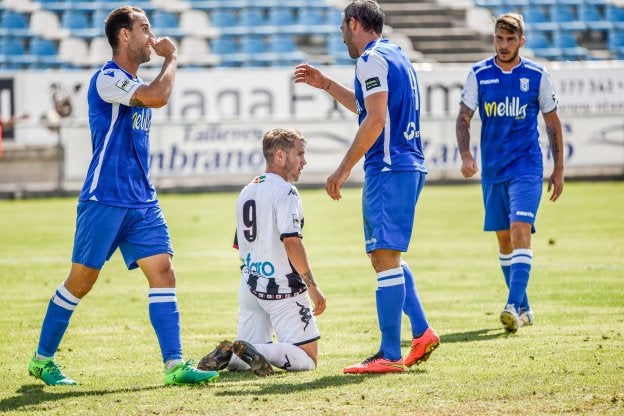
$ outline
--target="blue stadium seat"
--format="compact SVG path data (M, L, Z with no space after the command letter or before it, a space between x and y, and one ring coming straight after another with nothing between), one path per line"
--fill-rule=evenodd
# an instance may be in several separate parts
M264 13L262 9L256 7L244 8L246 9L241 10L239 18L240 24L248 33L259 34L264 34L273 33L276 29L270 26Z
M525 47L533 51L535 55L549 60L556 60L560 58L563 53L557 48L552 47L552 46L545 35L541 33L531 33L527 35L526 40Z
M30 37L32 34L29 28L29 23L28 19L24 14L15 12L7 9L2 15L0 22L0 36L25 37Z
M605 16L607 21L611 22L616 30L624 30L624 9L611 4L608 4L606 8Z
M342 36L329 36L326 41L326 50L329 55L333 58L335 64L340 65L351 65L356 61L349 57L348 53L347 48L343 41Z
M624 32L619 32L613 31L609 33L608 38L607 45L608 49L612 54L614 59L620 59L618 60L624 59Z
M240 39L240 52L247 55L244 64L246 66L270 66L272 59L268 54L268 48L262 39L257 36L245 36Z
M319 7L304 7L299 10L299 25L306 29L313 34L326 35L339 33L339 29L336 25L328 23L328 8L324 9Z
M567 60L586 60L588 57L588 50L585 48L578 45L575 36L568 32L561 32L555 34L553 39L553 43L554 47L559 48L562 53L562 59Z
M86 11L68 9L63 12L61 19L61 26L69 30L72 36L90 39L102 35L104 30L103 24L98 27L91 26L89 15Z
M0 39L0 52L2 55L2 67L5 69L10 69L12 70L25 68L34 63L34 59L30 55L26 55L22 40L9 38Z
M567 5L556 5L550 7L550 20L558 24L559 30L566 31L582 31L587 29L586 24L578 20L573 11L571 7Z
M305 54L299 50L295 40L290 35L284 35L280 36L273 36L270 40L270 51L274 56L274 66L288 66L300 63L305 59Z
M600 13L597 7L593 5L584 5L579 7L578 13L579 15L579 19L586 24L589 30L600 31L608 31L613 28L613 24L605 19Z
M550 6L555 5L557 4L557 0L530 0L529 2L530 6Z
M218 9L211 13L211 18L213 26L218 29L221 34L226 35L239 35L244 34L247 32L246 28L239 27L239 20L236 11L227 9Z
M175 38L180 38L186 35L185 30L180 29L178 17L172 13L160 10L157 10L149 17L152 30L157 36L167 36Z
M230 67L241 66L245 61L247 57L239 52L238 46L234 38L228 37L214 39L212 42L212 52L219 56L220 66Z
M558 25L550 21L546 15L541 9L537 8L529 8L524 10L523 16L526 26L527 30L532 31L534 30L548 32L552 32L558 30Z
M59 68L63 63L61 59L59 58L56 44L51 40L40 38L33 38L30 40L29 51L34 59L34 63L31 67L40 69L53 68Z

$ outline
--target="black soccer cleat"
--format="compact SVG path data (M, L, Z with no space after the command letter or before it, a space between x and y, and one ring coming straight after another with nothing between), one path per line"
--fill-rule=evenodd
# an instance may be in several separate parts
M202 358L198 364L197 368L204 371L217 371L225 369L227 367L232 356L232 341L224 340L210 353Z
M258 352L252 344L242 340L237 340L232 345L232 351L241 359L250 366L252 371L259 377L265 377L274 374L274 370L268 360L263 355Z

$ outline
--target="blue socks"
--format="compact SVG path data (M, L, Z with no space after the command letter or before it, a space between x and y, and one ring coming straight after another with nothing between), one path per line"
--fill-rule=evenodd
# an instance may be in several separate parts
M513 253L505 254L499 252L499 258L501 266L501 269L504 275L505 281L508 288L510 287L511 260L512 260ZM517 309L530 309L529 303L528 296L525 291L525 295L519 306Z
M523 307L523 301L528 305L528 299L526 299L526 293L532 262L532 251L529 249L515 249L512 253L510 264L509 293L507 304L513 304L517 310Z
M402 311L405 300L406 293L405 288L405 279L403 273L403 269L401 267L393 269L387 270L377 273L378 287L376 294L378 320L381 333L381 343L380 352L385 359L395 361L401 358L400 340Z
M418 294L414 281L413 275L408 265L405 261L401 260L401 268L402 266L405 282L405 300L403 308L403 312L408 316L411 324L413 338L419 338L426 331L429 326L425 313L420 300Z
M182 356L181 337L179 312L177 307L176 288L149 288L149 314L151 323L155 331L160 347L164 363L166 363L168 367L172 364L177 363L182 361Z
M68 326L70 318L80 299L72 295L65 287L63 281L49 302L48 308L42 326L36 354L38 359L51 358L53 357Z

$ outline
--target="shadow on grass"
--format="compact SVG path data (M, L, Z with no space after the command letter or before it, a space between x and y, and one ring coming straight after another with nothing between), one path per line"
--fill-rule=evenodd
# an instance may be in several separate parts
M446 334L440 336L442 344L447 343L467 342L476 341L485 341L509 336L512 334L505 332L502 328L499 327L495 328L483 329L471 331ZM401 347L411 347L411 341L407 341L401 341Z
M92 396L100 396L125 392L130 393L164 388L162 386L156 385L152 386L111 390L76 390L77 386L55 386L53 391L42 384L24 384L16 391L17 395L0 400L0 412L3 412L37 405L44 402L57 401L69 398Z
M326 376L312 381L301 383L302 382L288 383L273 383L270 379L277 376L272 376L264 381L268 383L258 384L256 389L242 390L239 384L237 388L222 388L214 392L215 396L269 395L282 394L289 394L299 391L307 391L317 389L325 389L354 384L363 382L368 377L375 377L378 375L363 375L353 376L338 375L334 376ZM233 379L242 379L237 374ZM235 372L238 373L250 373L248 372Z

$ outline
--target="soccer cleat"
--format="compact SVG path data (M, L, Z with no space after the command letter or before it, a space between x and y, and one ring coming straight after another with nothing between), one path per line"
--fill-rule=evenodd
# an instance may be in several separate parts
M191 360L178 364L170 369L165 369L164 380L164 385L189 385L200 384L214 381L219 377L219 373L216 371L203 371L193 367Z
M232 341L225 340L220 343L217 346L213 351L201 359L197 367L199 370L208 371L217 371L225 369L227 367L232 356Z
M533 313L531 309L520 309L519 314L519 325L520 327L529 325L533 325L534 321L534 317Z
M60 365L54 362L53 358L38 360L35 352L28 365L28 369L30 374L35 377L42 380L46 385L76 385L77 382L63 374L60 369Z
M268 360L263 355L258 352L252 344L242 340L237 340L232 345L232 352L250 366L252 371L259 377L265 377L274 374L274 370Z
M500 315L500 320L504 327L507 332L516 333L520 324L519 317L514 305L512 304L507 304L503 310Z
M380 352L370 357L360 363L344 368L343 371L346 374L370 374L393 373L399 373L405 371L404 363L402 358L396 361L387 360L382 357Z
M429 327L423 334L421 337L412 339L410 352L405 360L405 366L410 367L415 364L419 365L427 360L429 356L440 344L440 338L433 329Z

